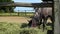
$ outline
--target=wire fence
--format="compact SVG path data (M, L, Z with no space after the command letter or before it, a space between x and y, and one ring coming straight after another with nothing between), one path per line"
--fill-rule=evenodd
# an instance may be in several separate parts
M35 13L30 10L26 11L28 10L23 10L25 11L18 11L13 13L9 12L11 13L0 13L0 16L17 16L26 17L30 17L34 15L34 14Z

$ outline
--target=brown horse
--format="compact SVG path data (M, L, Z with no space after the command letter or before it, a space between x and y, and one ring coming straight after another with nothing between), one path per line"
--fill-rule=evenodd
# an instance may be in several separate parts
M42 23L43 25L43 30L44 30L47 19L50 17L52 21L52 8L35 8L35 14L31 21L29 22L31 27L34 27L39 26L39 28ZM43 22L42 20L43 18Z
M52 22L52 8L41 8L42 12L41 10L41 16L42 14L41 18L42 16L41 22L43 18L43 23L42 21L43 27L43 31L45 27L45 26L47 23L47 19L50 18Z

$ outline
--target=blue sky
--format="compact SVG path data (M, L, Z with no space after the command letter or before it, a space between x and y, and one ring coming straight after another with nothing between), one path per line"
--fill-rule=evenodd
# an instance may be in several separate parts
M15 2L23 2L26 3L24 2L29 3L39 3L43 1L40 0L12 0ZM20 11L25 10L35 10L33 8L25 7L17 7L14 9L17 13L18 10L22 10Z

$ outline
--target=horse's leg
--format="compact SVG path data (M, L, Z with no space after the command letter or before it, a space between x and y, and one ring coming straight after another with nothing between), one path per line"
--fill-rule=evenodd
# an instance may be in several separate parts
M49 17L50 19L51 20L47 22L47 26L51 26L50 28L52 28L52 21L53 21L52 16L47 16L47 21ZM47 34L53 34L53 30L52 29L48 29L47 32ZM50 23L50 21L51 21L51 22Z
M45 24L45 20L43 18L43 32L44 30L45 26L44 22Z
M38 26L39 30L41 27L40 26L42 23L42 17L39 21Z
M43 32L46 26L46 21L47 21L45 16L43 16Z
M44 26L45 28L44 24L45 20L43 17L43 22L42 24L43 28L43 32L44 30Z

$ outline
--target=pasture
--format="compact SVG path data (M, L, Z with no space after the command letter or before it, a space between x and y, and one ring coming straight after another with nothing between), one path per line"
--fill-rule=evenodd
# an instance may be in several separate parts
M18 23L20 24L16 23L12 23L4 22L0 22L0 34L46 34L47 30L46 29L43 33L42 29L34 28L28 28L27 26L27 22L26 24L25 22L25 26L21 26L24 25L23 23Z
M29 17L34 15L34 12L16 12L12 13L0 13L0 16L16 16L25 17Z
M41 28L41 29L36 28L38 27L34 28L29 28L28 25L28 21L26 20L31 20L31 18L29 18L35 14L31 13L19 13L19 16L18 13L10 13L12 14L8 13L0 13L0 34L47 34L47 30L45 28L44 33L42 27Z
M28 21L26 21L31 19L29 18L24 17L12 16L1 16L0 18L0 22L6 22L10 23L8 22L15 23L28 23Z
M16 13L0 13L0 22L6 22L17 23L28 23L28 21L26 21L32 19L30 17L34 15L33 12L18 12L20 13L14 12Z
M47 34L47 30L45 28L44 33L42 27L41 28L41 29L36 28L38 27L34 28L29 28L28 25L28 21L26 21L32 19L30 18L23 17L13 16L0 16L0 34ZM49 27L49 29L50 29L50 28Z

